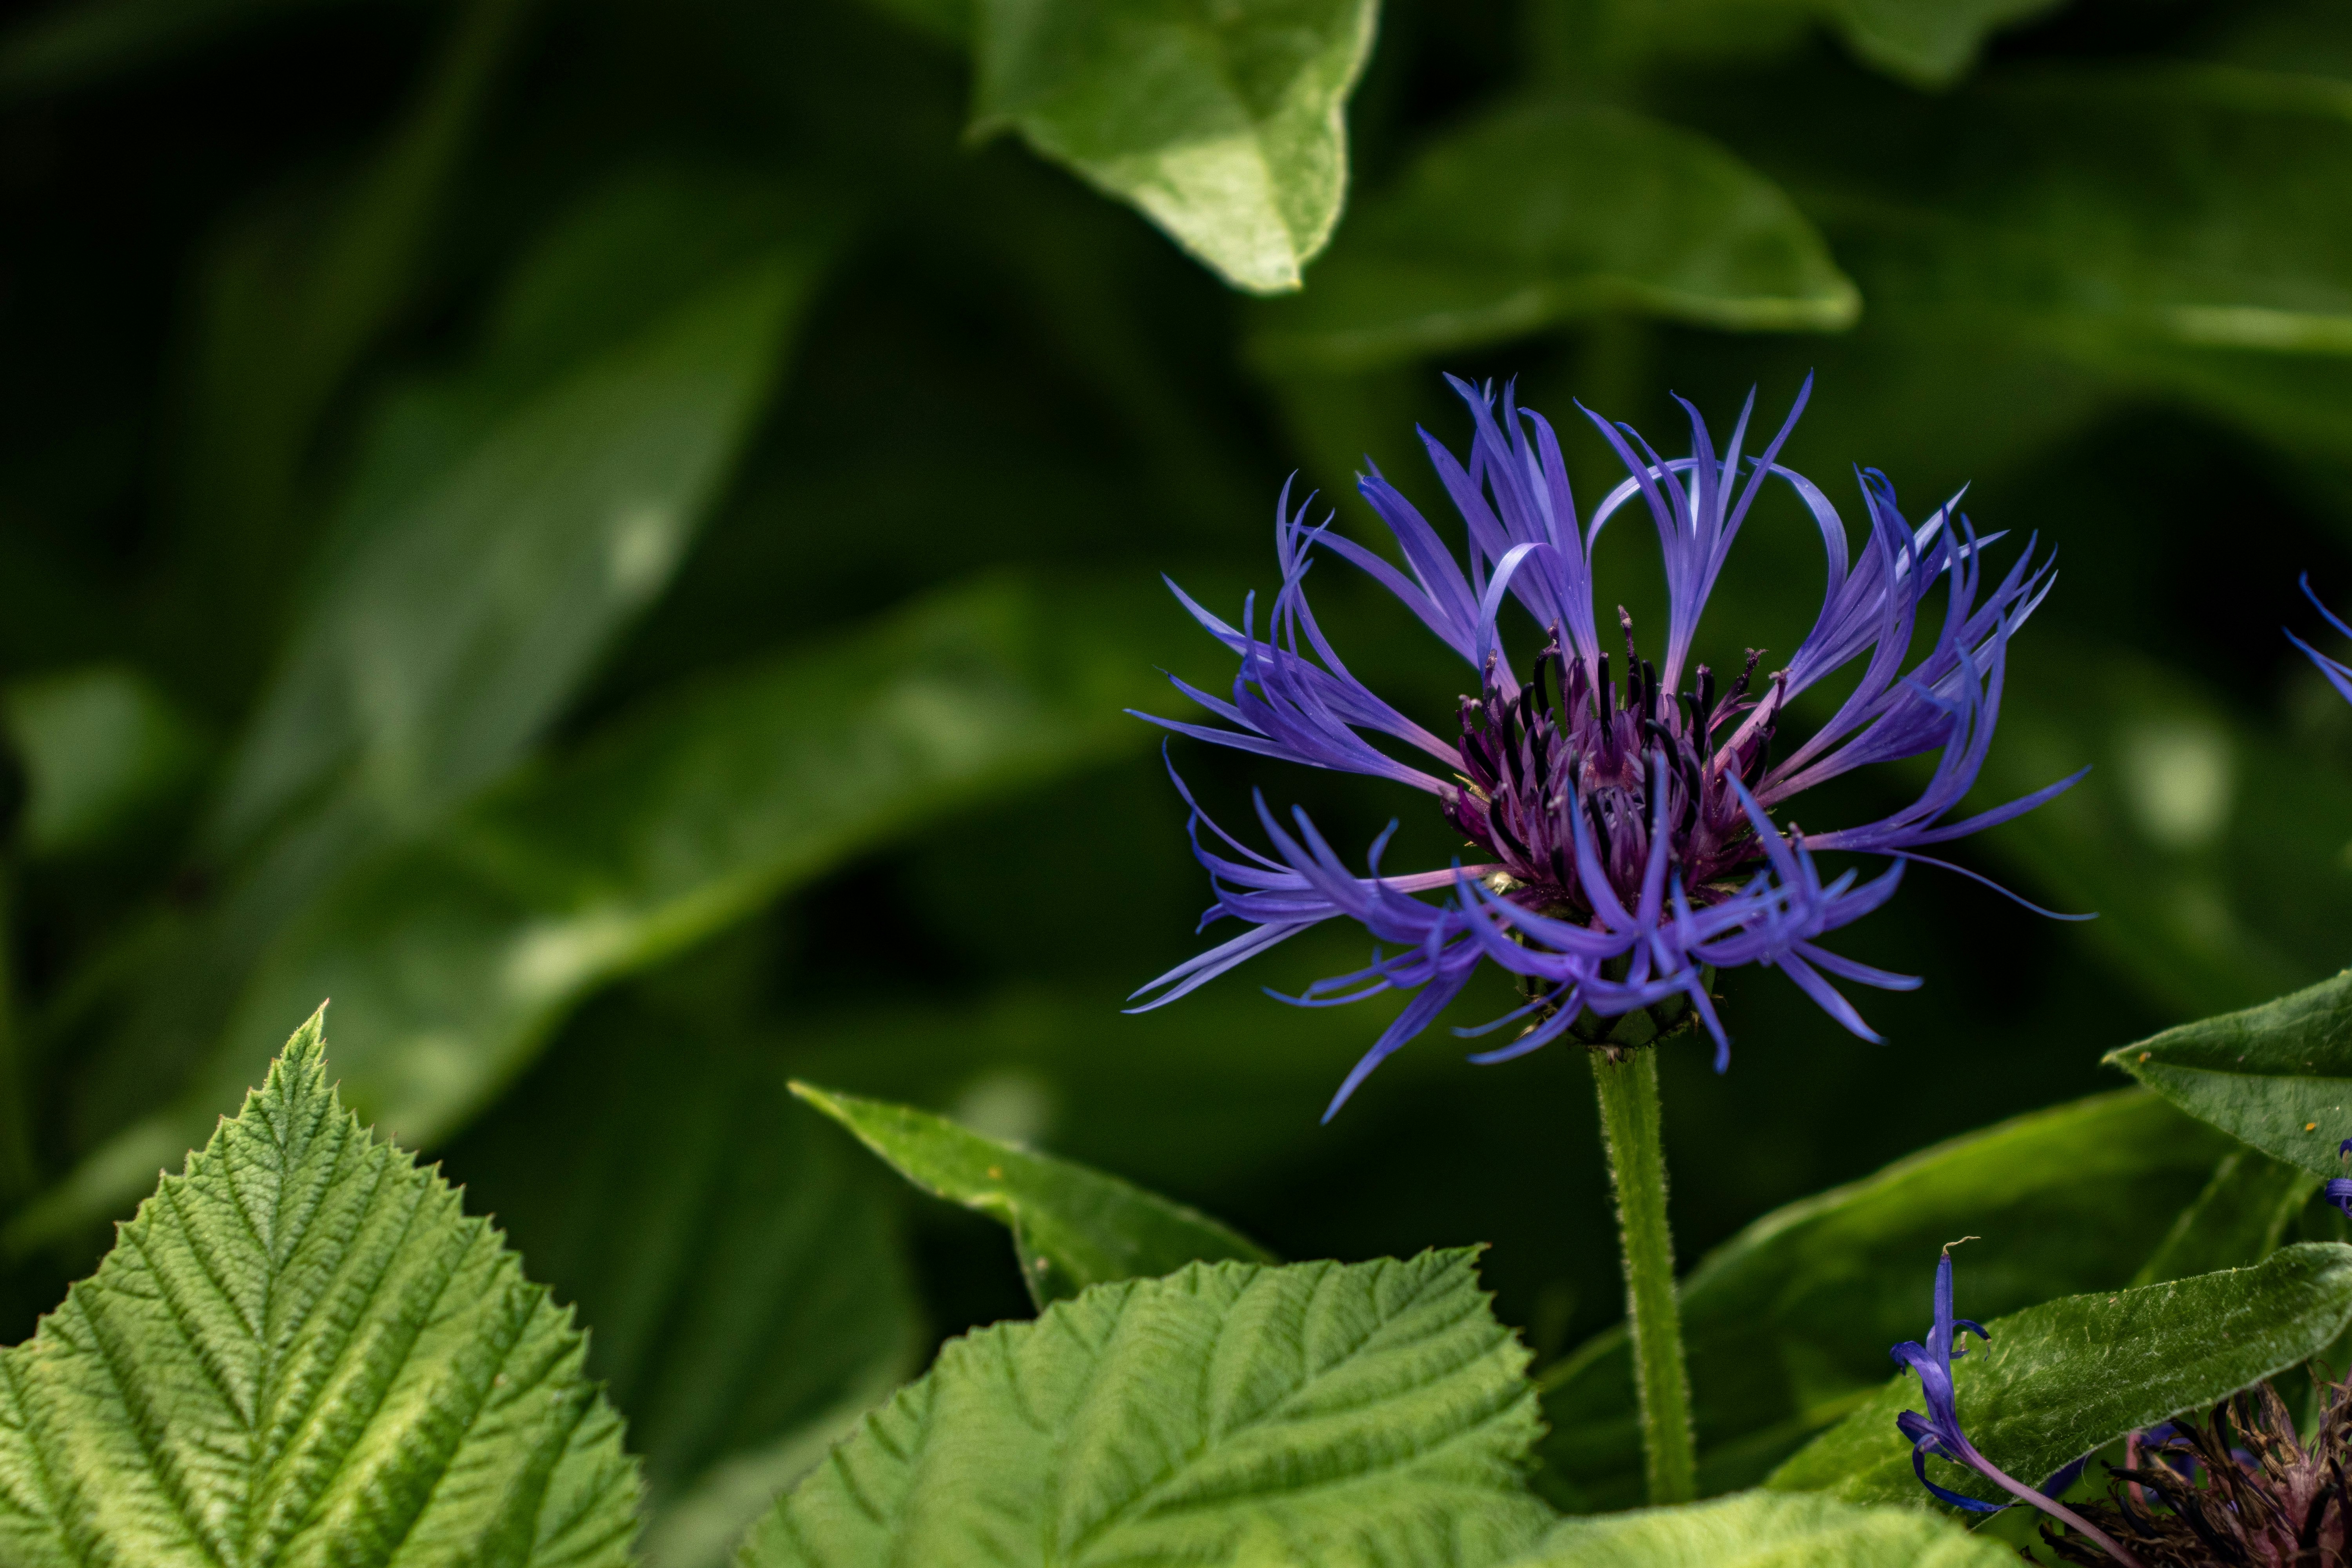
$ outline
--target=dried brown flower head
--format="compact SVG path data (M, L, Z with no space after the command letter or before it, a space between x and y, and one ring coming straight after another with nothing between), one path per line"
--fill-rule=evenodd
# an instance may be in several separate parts
M2347 1492L2345 1462L2352 1436L2352 1378L2339 1384L2317 1379L2323 1413L2307 1445L2285 1404L2267 1383L2216 1405L2205 1424L2174 1423L2136 1444L2135 1463L2112 1472L2109 1501L2080 1505L2079 1511L2151 1568L2352 1568L2352 1492ZM2113 1568L2111 1556L2077 1532L2043 1527L2042 1537L2066 1563Z

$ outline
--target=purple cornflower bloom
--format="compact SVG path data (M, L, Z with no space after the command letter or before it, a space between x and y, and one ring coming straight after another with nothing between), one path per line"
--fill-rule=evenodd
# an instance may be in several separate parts
M1943 1501L1971 1512L1992 1513L2014 1505L1986 1502L1947 1489L1927 1479L1926 1461L1930 1453L1970 1468L2018 1499L2063 1521L2095 1542L2118 1562L2138 1568L2134 1558L2104 1532L2061 1502L2002 1472L1975 1447L1959 1426L1951 1362L1967 1352L1956 1340L1960 1331L1971 1331L1987 1345L1991 1338L1979 1323L1954 1317L1952 1261L1947 1246L1938 1260L1934 1296L1934 1319L1926 1344L1907 1341L1890 1349L1891 1358L1918 1373L1927 1414L1905 1411L1895 1420L1902 1436L1912 1441L1915 1473L1927 1489ZM2063 1491L2079 1476L2084 1461L2078 1459L2045 1482L2046 1491Z
M1729 1042L1707 990L1714 969L1747 963L1775 965L1851 1032L1878 1039L1829 977L1898 990L1919 983L1824 951L1818 939L1883 905L1920 851L2018 816L2068 787L2081 773L1962 821L1944 822L1975 782L1995 730L2009 638L2047 593L2051 569L2028 549L1988 586L1980 541L1949 502L1914 527L1883 474L1859 473L1868 534L1857 556L1828 497L1776 459L1811 394L1811 378L1763 454L1743 459L1753 393L1721 452L1690 404L1691 454L1662 459L1637 433L1589 414L1628 472L1581 522L1552 426L1513 399L1454 379L1475 426L1466 463L1423 430L1422 439L1468 535L1463 558L1376 469L1358 488L1394 536L1405 568L1291 508L1286 484L1275 520L1281 584L1261 638L1253 595L1236 628L1170 585L1199 623L1241 658L1230 699L1173 682L1221 722L1192 723L1138 714L1181 734L1309 766L1370 774L1425 791L1468 843L1474 863L1402 876L1381 874L1382 833L1357 876L1299 811L1286 826L1257 799L1272 856L1249 847L1205 816L1182 783L1196 856L1211 873L1215 900L1202 924L1232 916L1249 929L1139 989L1160 1006L1313 924L1349 917L1384 944L1367 968L1309 985L1300 1005L1333 1005L1397 988L1418 993L1342 1083L1326 1120L1380 1061L1426 1027L1485 963L1517 976L1526 1005L1475 1033L1529 1018L1517 1039L1470 1059L1495 1062L1540 1048L1580 1020L1696 1013L1727 1066ZM1814 625L1783 668L1757 680L1758 649L1729 680L1690 659L1700 614L1766 479L1788 484L1821 531L1828 584ZM1304 583L1318 548L1338 555L1389 589L1476 675L1450 739L1410 719L1354 679L1315 620ZM1619 609L1625 660L1621 685L1595 621L1591 553L1602 529L1638 502L1657 529L1669 602L1661 661L1638 658L1630 616ZM1918 800L1880 821L1815 835L1777 826L1772 816L1803 790L1858 766L1937 752L1941 759ZM1861 678L1826 724L1775 761L1770 749L1789 702L1859 658ZM1528 613L1543 645L1525 667L1506 657L1501 620L1507 599ZM1825 849L1887 856L1895 863L1868 882L1851 870L1827 880L1814 860ZM1925 656L1904 670L1922 603L1943 583L1944 616Z
M2352 700L2352 667L2324 656L2291 631L2286 631L2287 638L2309 658L2337 692L2348 700ZM2299 585L2311 603L2337 632L2352 638L2352 627L2328 609L2311 588L2308 574L2299 577Z

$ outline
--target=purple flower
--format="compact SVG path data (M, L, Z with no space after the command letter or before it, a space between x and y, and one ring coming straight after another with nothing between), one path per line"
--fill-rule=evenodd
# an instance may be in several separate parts
M2352 667L2325 656L2288 630L2287 638L2309 658L2336 689L2348 700L2352 700ZM2352 638L2352 627L2326 608L2311 588L2307 573L2299 579L2299 584L2305 595L2336 632Z
M1261 637L1253 596L1235 627L1171 585L1195 619L1241 660L1229 698L1174 681L1216 721L1200 724L1139 714L1180 734L1310 766L1373 775L1424 791L1469 845L1474 863L1397 877L1381 873L1382 834L1358 875L1297 810L1285 822L1257 801L1271 854L1248 847L1205 816L1184 785L1196 855L1211 873L1215 900L1202 924L1230 916L1247 929L1139 989L1160 1006L1309 926L1344 916L1381 943L1367 968L1310 985L1299 1004L1336 1005L1398 988L1418 993L1339 1087L1332 1111L1384 1057L1421 1032L1486 963L1517 976L1526 1004L1487 1027L1527 1020L1517 1039L1471 1059L1494 1062L1535 1050L1580 1023L1645 1013L1653 1026L1696 1013L1727 1065L1729 1042L1707 989L1714 969L1753 963L1778 967L1848 1030L1877 1039L1832 979L1902 990L1918 983L1827 952L1818 939L1878 908L1921 851L2019 815L2069 786L2080 773L1990 811L1947 822L1978 776L1995 728L2010 637L2048 591L2051 569L2027 548L1997 582L1986 582L1981 541L1948 503L1914 527L1882 474L1860 474L1868 532L1857 555L1828 497L1777 459L1811 386L1761 455L1742 459L1753 395L1720 453L1692 407L1690 455L1661 459L1635 432L1590 416L1629 474L1580 521L1554 431L1540 416L1454 379L1475 426L1466 463L1424 431L1423 441L1468 536L1458 559L1416 508L1375 470L1358 488L1393 535L1403 565L1308 520L1286 486L1276 517L1281 584ZM1700 616L1743 522L1768 478L1787 484L1820 529L1828 584L1814 626L1783 668L1758 679L1759 650L1728 679L1690 658ZM1317 623L1304 584L1318 550L1365 572L1401 600L1477 678L1449 738L1396 710L1352 676ZM1615 669L1594 616L1591 550L1612 519L1647 512L1664 556L1669 609L1658 660L1640 657L1630 616L1617 612L1624 664ZM1774 818L1800 792L1860 765L1940 752L1921 797L1878 822L1809 835ZM1858 659L1860 679L1829 720L1801 743L1771 754L1790 702ZM1889 857L1895 863L1872 879L1822 874L1814 856L1828 849ZM1943 616L1923 658L1904 668L1923 604L1940 583ZM1504 615L1515 601L1539 647L1523 665L1506 654Z
M2016 1498L2075 1528L2121 1563L2133 1563L2134 1559L2104 1532L2047 1493L2063 1491L2080 1474L2088 1456L2063 1468L2038 1490L2000 1471L1976 1448L1959 1426L1951 1362L1967 1352L1956 1341L1963 1329L1989 1345L1991 1338L1979 1323L1954 1317L1952 1261L1947 1246L1938 1260L1934 1296L1934 1320L1926 1342L1906 1342L1892 1348L1890 1357L1918 1373L1927 1414L1905 1411L1895 1418L1900 1432L1912 1442L1915 1472L1927 1489L1944 1502L1972 1512L1991 1513L2014 1505L1986 1502L1944 1488L1927 1479L1925 1461L1931 1454L1969 1467Z
M2327 1180L2324 1191L2324 1200L2334 1205L2349 1218L2352 1218L2352 1177L2340 1176ZM2339 1143L2339 1161L2352 1156L2352 1137Z

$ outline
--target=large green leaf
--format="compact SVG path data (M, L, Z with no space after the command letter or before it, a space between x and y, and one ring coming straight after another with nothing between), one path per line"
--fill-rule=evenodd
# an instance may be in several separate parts
M268 953L194 1094L112 1140L11 1233L20 1242L119 1203L128 1174L178 1148L226 1102L287 997L336 997L346 1016L338 1058L350 1100L404 1140L426 1143L451 1133L513 1077L579 998L604 982L692 944L870 845L942 813L1147 745L1151 732L1120 710L1149 695L1155 678L1132 630L1141 594L1000 580L922 599L880 625L703 685L619 721L561 765L525 773L434 837L361 864Z
M1000 1566L1160 1562L1470 1566L1498 1562L1531 1542L1549 1512L1520 1487L1521 1466L1539 1426L1533 1391L1521 1375L1527 1353L1490 1314L1465 1251L1354 1265L1195 1264L1167 1279L1098 1286L1025 1323L1000 1324L948 1345L930 1372L877 1413L753 1531L740 1559L743 1568L908 1563Z
M1370 52L1378 8L1372 0L1261 0L1241 6L1204 0L981 0L974 131L1015 128L1034 149L1138 209L1235 287L1264 294L1298 288L1301 268L1320 251L1338 222L1348 180L1344 105Z
M226 844L242 843L304 797L335 787L401 824L428 819L510 766L552 720L620 628L661 589L711 501L773 379L784 330L806 298L824 248L813 241L775 251L699 291L635 335L550 381L502 418L466 420L516 374L511 361L541 357L530 315L509 322L488 360L488 375L427 403L396 405L352 490L323 580L310 593L228 785L214 834ZM571 280L558 278L520 296L523 308Z
M1999 1568L2017 1563L2016 1552L1916 1510L1856 1506L1827 1496L1748 1491L1695 1504L1564 1521L1510 1568Z
M976 1133L945 1118L908 1107L793 1083L792 1093L847 1129L900 1173L926 1192L997 1218L1010 1228L1017 1263L1033 1299L1041 1307L1097 1284L1170 1273L1192 1261L1275 1262L1264 1249L1205 1215L1105 1173Z
M587 1369L628 1421L632 1449L644 1458L650 1516L643 1551L652 1568L718 1568L745 1528L844 1431L916 1369L923 1334L888 1181L847 1140L799 1110L767 1062L679 1009L636 1004L595 1009L551 1059L449 1149L444 1163L476 1208L491 1213L534 1270L593 1327Z
M2345 1173L2337 1145L2352 1133L2352 970L2320 984L2242 1012L2187 1024L2107 1054L2105 1063L2120 1068L2185 1110L2302 1171L2330 1176Z
M485 1220L464 1214L458 1193L397 1148L374 1141L330 1088L315 1014L245 1103L122 1229L117 1247L25 1344L0 1353L0 1556L25 1568L109 1562L209 1568L224 1563L480 1562L568 1567L627 1563L640 1488L615 1415L584 1373L583 1338Z
M296 190L225 228L200 261L185 380L187 406L173 448L184 569L196 591L184 598L221 696L242 696L266 654L302 557L305 485L323 419L362 357L416 302L467 152L532 0L460 0L445 46L432 58L412 104L343 181L324 192Z
M2352 1318L2352 1246L2299 1242L2256 1267L2050 1302L1990 1322L1989 1342L1953 1362L1958 1415L1972 1441L1996 1466L2032 1483L2124 1434L2202 1406L2293 1366L2326 1348ZM1782 1490L1824 1490L1853 1501L1917 1501L1923 1495L1912 1469L1911 1443L1896 1430L1895 1415L1920 1403L1917 1377L1907 1371L1776 1471L1769 1484ZM1916 1339L1928 1324L1934 1258L1928 1252L1919 1267ZM1961 1314L1973 1310L1965 1264L1956 1299Z
M219 1040L269 942L322 916L315 903L357 859L427 830L539 741L633 616L660 589L712 500L772 380L782 343L828 245L825 226L777 192L682 176L644 175L591 195L516 269L475 362L455 374L388 395L368 430L285 659L236 757L206 837L226 885L172 951L137 965L133 1002L107 1047L109 1100L89 1107L77 1132L91 1142L152 1110ZM243 1066L214 1081L224 1106L253 1075L275 1030L268 1003L255 1015ZM321 989L283 1011L304 1013L327 994ZM143 1153L123 1177L174 1152Z
M1255 348L1268 363L1356 369L1508 338L1601 311L1627 310L1712 326L1742 329L1840 329L1855 321L1860 300L1812 226L1777 186L1706 137L1612 107L1529 104L1503 109L1442 140L1421 155L1395 186L1363 203L1305 296L1265 309Z
M1705 1482L1717 1490L1755 1482L1790 1450L1882 1384L1887 1348L1919 1334L1920 1260L1954 1236L1974 1231L1991 1244L1969 1254L1969 1298L1979 1316L2132 1280L2233 1146L2147 1095L2125 1091L2030 1114L1916 1153L1869 1177L1767 1215L1706 1257L1682 1285L1681 1299ZM1641 1496L1642 1468L1633 1390L1622 1329L1609 1330L1542 1375L1549 1434L1540 1486L1556 1500L1580 1510L1628 1505Z

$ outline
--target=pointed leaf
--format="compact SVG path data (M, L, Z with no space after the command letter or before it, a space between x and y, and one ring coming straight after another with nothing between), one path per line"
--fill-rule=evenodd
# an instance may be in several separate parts
M1990 1343L1953 1361L1958 1408L1964 1431L1993 1464L2032 1483L2126 1433L2203 1407L2324 1351L2352 1319L2352 1246L2303 1242L2283 1249L2255 1268L2049 1302L1990 1322ZM1926 1496L1913 1472L1910 1442L1896 1430L1896 1414L1920 1406L1918 1378L1907 1371L1774 1473L1768 1485L1780 1490L1825 1490L1853 1502L1919 1501ZM1928 1326L1934 1264L1931 1253L1921 1259L1916 1339ZM1938 1482L1979 1496L1990 1486L1960 1472ZM1964 1267L1957 1303L1963 1315L1970 1310Z
M1098 1286L1025 1323L1003 1323L948 1344L930 1372L877 1413L752 1531L739 1560L743 1568L843 1568L882 1562L1013 1568L1176 1562L1250 1562L1474 1568L1507 1558L1538 1533L1549 1511L1522 1490L1519 1474L1538 1424L1523 1348L1492 1316L1465 1250L1356 1265L1196 1264L1165 1279Z
M1827 1496L1748 1491L1695 1504L1564 1521L1528 1554L1512 1561L1508 1568L2012 1568L2018 1554L1999 1542L1974 1536L1954 1524L1912 1509L1855 1506Z
M824 249L814 241L772 254L702 290L636 336L558 377L437 464L415 461L424 408L383 437L411 448L408 463L384 453L363 471L340 533L350 540L310 595L232 777L214 833L225 844L242 843L306 796L331 788L355 794L395 822L427 817L502 773L543 732L617 633L663 587L725 475L778 367L780 338L811 289Z
M484 1219L466 1215L454 1188L365 1130L327 1084L320 1015L311 1016L245 1105L122 1228L117 1247L25 1344L0 1353L0 1559L25 1568L116 1561L163 1568L321 1561L352 1564L481 1562L570 1568L627 1563L640 1488L615 1415L583 1373L584 1341Z
M1533 104L1501 110L1442 140L1416 161L1397 185L1363 203L1304 296L1264 310L1255 352L1267 363L1356 370L1517 336L1601 311L1622 310L1730 329L1837 330L1857 319L1859 297L1809 221L1773 183L1704 136L1612 107Z
M2305 1172L2329 1176L2346 1173L2337 1145L2352 1133L2352 970L2305 989L2242 1012L2188 1024L2110 1053L2104 1058L2196 1117Z
M937 1196L997 1218L1011 1228L1017 1263L1034 1300L1041 1306L1099 1283L1171 1273L1191 1261L1274 1262L1266 1251L1207 1215L1093 1169L977 1134L944 1118L900 1105L834 1092L794 1082L791 1092L844 1126L911 1183Z
M1370 52L1378 8L1372 0L1267 0L1238 6L1208 0L981 0L974 131L1014 127L1035 150L1134 206L1234 286L1261 294L1298 288L1301 268L1322 248L1339 218L1347 180L1344 105Z
M1987 1243L1964 1254L1972 1313L1986 1318L2061 1296L2129 1284L2235 1145L2150 1096L2126 1090L2032 1113L1925 1150L1859 1181L1792 1205L1760 1218L1701 1261L1680 1289L1704 1484L1715 1490L1750 1484L1884 1384L1886 1347L1921 1333L1922 1259L1957 1235L1978 1233ZM1546 1372L1540 1379L1549 1426L1538 1488L1578 1510L1629 1506L1641 1499L1643 1472L1632 1375L1622 1329L1610 1330Z

